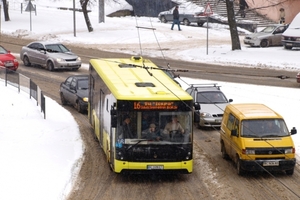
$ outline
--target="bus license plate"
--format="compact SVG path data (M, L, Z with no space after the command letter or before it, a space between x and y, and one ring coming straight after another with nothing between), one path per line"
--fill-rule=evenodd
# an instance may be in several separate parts
M279 161L265 161L264 163L263 161L263 166L279 166Z
M165 168L161 165L148 165L147 168L147 170L162 170Z

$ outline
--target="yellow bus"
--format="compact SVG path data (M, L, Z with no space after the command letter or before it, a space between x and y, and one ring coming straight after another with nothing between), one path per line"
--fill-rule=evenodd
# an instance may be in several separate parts
M192 172L193 168L193 98L188 94L171 78L160 68L149 60L134 55L133 57L124 59L91 59L89 65L89 100L88 115L89 121L94 130L94 134L99 141L101 147L105 153L107 161L114 172L119 173L180 173L187 174Z

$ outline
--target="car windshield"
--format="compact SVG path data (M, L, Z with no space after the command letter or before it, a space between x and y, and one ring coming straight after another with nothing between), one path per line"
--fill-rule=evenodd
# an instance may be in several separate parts
M46 49L48 52L57 53L61 53L70 52L70 50L62 44L47 44L49 45L45 45Z
M0 46L0 54L7 54L6 48L5 50L4 48Z
M81 79L83 80L78 80L78 86L77 84L78 89L83 89L81 90L88 89L88 79Z
M216 91L209 91L205 92L198 92L197 95L197 102L204 104L208 104L221 103L226 103L228 102L225 96L222 92Z
M268 33L272 33L275 28L275 26L268 26L261 31L261 32Z
M283 119L260 119L258 120L246 120L242 121L241 134L244 137L256 137L260 138L267 137L277 137L288 136L289 132Z

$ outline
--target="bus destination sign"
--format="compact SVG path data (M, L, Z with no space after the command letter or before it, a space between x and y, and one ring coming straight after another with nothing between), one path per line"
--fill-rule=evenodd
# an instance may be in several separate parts
M138 102L134 102L134 110L150 110L154 109L169 110L177 110L178 108L178 106L176 102L168 102L160 101L144 102L140 101Z

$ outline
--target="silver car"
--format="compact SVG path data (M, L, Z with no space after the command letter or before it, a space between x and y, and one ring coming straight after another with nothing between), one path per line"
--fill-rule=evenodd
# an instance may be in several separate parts
M286 30L288 26L283 24L272 24L274 25L269 25L259 32L246 35L244 39L244 44L246 44L252 46L268 47L271 46L280 46L282 45L281 41L282 33Z
M47 41L37 41L30 43L26 46L23 46L20 53L20 58L23 62L25 66L38 65L44 67L50 71L57 69L63 69L78 70L81 66L81 58L76 55L70 51L67 47L60 43L53 42Z
M186 2L188 3L184 3L180 4L178 9L179 11L179 18L180 22L187 26L191 24L192 23L197 23L198 26L201 26L207 21L207 17L204 15L204 11L202 7L197 6L197 5L190 2ZM160 12L158 15L159 20L164 23L171 22L173 22L173 14L172 14L175 7L172 8L172 9L165 11Z
M215 127L220 128L222 119L225 108L229 103L233 101L232 98L228 100L217 84L193 84L186 90L193 98L195 107L194 120L197 124L198 128L209 127Z

